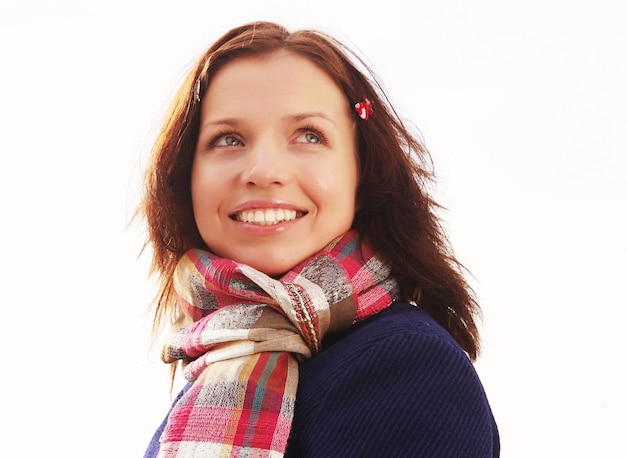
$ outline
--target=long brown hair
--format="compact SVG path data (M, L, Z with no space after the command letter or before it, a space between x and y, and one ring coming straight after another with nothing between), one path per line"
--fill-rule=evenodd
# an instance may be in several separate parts
M345 94L347 102L353 104L365 96L373 102L373 117L357 124L360 181L357 193L358 210L353 225L392 267L393 272L400 283L403 299L415 301L445 327L473 360L479 352L479 337L475 319L480 311L473 292L464 277L465 270L454 255L436 212L440 208L427 189L434 179L430 155L417 136L409 130L392 107L381 85L363 60L348 48L329 35L313 30L290 31L279 25L266 22L255 22L232 29L215 42L199 59L177 92L153 149L150 164L145 176L145 193L137 214L145 219L148 229L148 243L153 249L152 272L158 276L160 287L156 297L155 330L176 317L177 312L171 280L176 263L186 251L194 247L207 248L196 227L192 208L190 186L191 169L200 124L200 102L213 76L221 67L239 57L266 54L282 49L306 57L330 75Z

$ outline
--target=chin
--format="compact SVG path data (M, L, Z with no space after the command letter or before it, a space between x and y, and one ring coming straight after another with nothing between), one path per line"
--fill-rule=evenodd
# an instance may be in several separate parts
M269 276L274 278L278 278L282 276L298 264L298 263L293 264L291 263L278 264L276 263L251 263L250 266L259 271L264 273Z
M309 255L301 257L286 259L284 258L278 259L267 256L262 256L259 263L258 258L244 263L265 274L274 278L279 278L299 264L310 257Z

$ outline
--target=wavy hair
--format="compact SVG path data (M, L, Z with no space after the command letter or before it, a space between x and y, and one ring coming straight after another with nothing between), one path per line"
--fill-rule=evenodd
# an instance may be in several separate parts
M358 209L352 227L369 240L381 257L391 264L393 273L400 283L403 299L415 302L434 317L453 337L473 360L479 354L479 335L475 319L481 314L474 293L465 278L466 271L454 254L437 213L440 207L427 190L435 178L430 155L418 136L411 132L395 111L377 78L362 58L336 39L320 31L302 30L291 32L282 26L267 22L254 22L230 30L215 42L197 61L177 91L155 143L145 177L143 197L136 214L145 220L148 230L146 244L152 247L151 273L158 277L159 287L155 301L154 329L156 334L166 323L176 319L178 313L173 290L172 275L178 261L185 252L194 247L207 248L198 231L194 218L191 195L191 170L200 124L201 99L217 70L239 57L265 55L280 50L286 50L308 59L330 75L345 95L347 103L353 104L365 96L373 102L373 116L367 122L357 122L357 140L359 159Z

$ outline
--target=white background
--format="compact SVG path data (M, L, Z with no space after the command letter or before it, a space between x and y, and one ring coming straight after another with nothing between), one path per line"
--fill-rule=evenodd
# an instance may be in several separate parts
M626 457L625 295L626 111L626 16L619 0L469 1L464 0L388 1L128 1L90 2L9 0L0 5L0 177L2 262L0 348L2 352L0 456L139 457L169 405L168 374L150 345L150 314L146 311L155 289L148 276L148 256L139 257L143 228L127 225L139 197L141 171L170 96L197 55L231 26L258 19L276 20L292 28L313 27L328 31L361 51L382 79L401 114L418 125L432 154L439 177L438 196L448 210L442 215L458 256L474 274L472 281L484 310L484 353L477 366L499 424L504 457Z

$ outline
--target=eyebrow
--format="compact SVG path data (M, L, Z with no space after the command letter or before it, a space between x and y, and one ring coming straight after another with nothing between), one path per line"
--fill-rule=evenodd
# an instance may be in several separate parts
M313 118L320 118L325 120L331 123L336 126L336 122L326 114L322 112L306 112L285 116L283 120L291 122L297 122L302 121L306 119ZM206 126L223 125L238 126L242 121L237 118L220 118L212 121L208 121L202 124L201 128Z
M292 115L286 117L287 120L296 121L301 121L310 118L321 118L336 125L335 121L324 113L322 112L307 112L303 113Z

